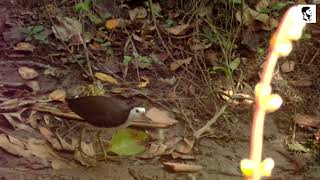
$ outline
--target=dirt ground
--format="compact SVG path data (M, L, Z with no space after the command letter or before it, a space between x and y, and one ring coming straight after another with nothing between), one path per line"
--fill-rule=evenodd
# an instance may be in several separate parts
M0 179L86 179L153 180L225 180L242 179L240 168L240 161L249 156L250 134L254 104L236 103L229 103L227 109L211 128L209 133L192 143L191 159L173 159L170 154L154 155L150 158L143 158L139 155L123 157L116 157L115 161L109 160L96 162L92 165L81 165L68 150L57 150L40 129L32 126L23 111L22 121L15 128L5 115L0 116L0 124L2 131L0 155ZM92 41L87 43L93 71L102 72L126 80L116 85L104 83L104 89L110 94L114 93L115 88L131 88L142 82L144 77L148 77L148 84L137 91L127 91L119 93L124 97L141 101L148 107L159 107L175 113L178 124L166 128L163 141L168 142L170 138L182 137L193 140L193 129L198 129L205 125L227 101L218 93L231 87L222 72L205 75L203 69L208 66L220 66L221 62L209 62L193 61L195 57L205 56L215 51L218 58L222 54L218 45L211 46L203 51L186 51L184 46L188 46L189 41L183 39L196 32L196 28L187 31L185 35L169 35L159 26L159 32L153 29L150 37L141 35L143 22L132 23L125 28L108 31L107 40L110 36L113 53L112 63L105 61L106 51L92 48ZM73 8L77 2L49 1L1 0L0 5L0 98L2 103L14 98L32 100L38 98L42 99L57 89L67 89L67 93L78 94L79 86L91 84L91 78L80 68L79 63L86 69L86 50L81 43L62 42L54 36L51 27L55 20L49 19L58 14L77 18ZM294 70L285 73L280 64L272 84L273 90L284 99L284 103L278 111L267 115L264 130L263 158L272 157L276 163L271 177L265 179L283 180L320 179L320 168L319 143L315 137L320 125L314 125L315 121L320 122L320 103L319 45L309 40L302 40L294 44L294 51L285 59L295 63ZM233 56L241 57L241 63L233 75L235 81L241 78L241 91L252 95L254 86L259 80L259 73L266 53L260 56L250 50L237 39L238 46ZM132 64L128 66L121 65L123 55L136 51L142 55L157 54L161 62L137 67ZM116 1L104 1L104 10L109 10L116 18L127 16L127 11L143 5L143 1L124 1L127 6L123 12ZM33 27L40 24L45 28L49 43L42 43L32 35L23 35L15 31L19 27ZM52 115L36 112L42 121L49 122L51 132L66 131L69 127L64 118L53 119ZM177 172L165 166L164 161L184 163L198 165L203 168L194 172ZM29 80L22 78L18 69L24 66L30 67L40 74L34 79ZM174 71L171 66L174 60L171 55L178 59L187 59L188 55L194 58L191 64ZM308 115L313 121L302 128L294 123L294 117L298 114ZM263 34L255 33L263 42L258 45L267 49L268 39L274 30L270 30ZM12 143L16 137L26 144L22 150L14 146L8 146L3 139L9 138ZM42 144L38 151L46 149L50 153L35 156L29 145ZM34 47L33 51L15 49L20 42L26 42ZM18 112L25 107L20 105L7 111L0 104L1 114ZM101 29L90 26L86 19L81 17L86 30L95 33ZM161 3L162 9L178 7L178 3L167 1L167 3ZM184 10L179 18L193 16ZM173 77L178 79L171 85L167 82ZM51 105L59 109L64 109L60 103ZM29 137L38 139L37 143L30 143ZM162 14L170 13L174 17L173 12L164 10ZM16 151L24 151L32 155L26 155ZM127 38L129 33L138 35ZM64 165L53 165L52 162L61 163ZM58 162L51 159L59 156ZM163 39L159 38L158 33L163 34ZM173 53L168 56L167 48ZM164 84L160 79L168 80ZM23 134L26 129L30 134ZM146 129L152 131L157 131L157 129ZM76 127L75 134L79 134ZM30 114L28 109L25 114ZM194 24L200 23L194 20Z

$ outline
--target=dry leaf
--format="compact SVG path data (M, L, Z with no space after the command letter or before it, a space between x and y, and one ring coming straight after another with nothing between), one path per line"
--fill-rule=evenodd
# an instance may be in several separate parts
M114 29L118 27L121 27L123 23L122 19L110 19L106 21L105 26L107 29Z
M69 151L75 151L77 147L79 144L79 138L73 136L73 137L70 138L72 139L67 139L69 140L63 138L63 137L58 134L56 134L57 138L58 138L60 143L62 147L62 149Z
M174 170L174 171L179 172L195 172L199 171L203 169L203 167L199 165L189 164L180 163L170 162L163 162L164 165L168 166Z
M193 155L183 154L175 152L172 152L171 154L173 159L177 159L190 160L195 160L195 157Z
M251 104L255 101L253 101L253 97L249 94L244 93L240 93L234 94L233 90L229 89L231 90L224 90L223 93L225 94L221 94L221 98L235 105L241 104L243 103L247 104ZM240 98L244 99L240 101L239 100L230 98L230 97L234 96L238 97L238 99L242 99Z
M114 88L110 91L113 93L119 94L125 92L129 90L128 88Z
M245 3L243 10L244 13L242 15L241 11L237 11L236 13L236 17L237 21L241 22L245 25L248 26L252 24L254 20L257 20L263 23L262 29L266 30L270 30L276 28L278 25L279 24L277 20L271 17L270 17L266 14L260 13L252 9L247 5Z
M57 170L62 169L70 169L76 166L76 164L72 161L65 159L61 157L53 151L51 147L47 145L48 144L44 141L32 138L30 139L29 139L27 144L26 145L26 149L28 149L34 155L44 160L51 162L51 164L52 168Z
M294 61L285 61L281 66L281 68L282 72L286 73L294 71L295 63Z
M174 150L179 142L183 140L183 138L181 137L175 137L168 139L164 144L166 145L168 149L171 149L171 151L175 151Z
M308 153L312 150L305 145L301 143L294 140L290 140L292 141L287 142L287 147L290 151L299 152Z
M193 51L197 51L205 49L207 49L212 46L212 43L204 44L198 39L194 38L189 38L188 40L188 44L191 50Z
M17 143L11 143L8 136L4 134L0 134L0 147L7 151L8 152L14 155L22 156L25 157L29 157L31 156L31 152L25 150L25 146L23 142Z
M144 43L145 42L143 38L140 37L134 33L132 35L133 39L139 42Z
M255 7L256 10L259 11L264 8L269 8L267 7L271 4L270 0L259 0Z
M201 6L197 8L198 10L198 14L201 18L208 17L210 16L213 10L212 11L213 7L211 6Z
M176 100L178 96L177 95L175 91L171 91L173 92L169 92L167 95L168 98L172 101Z
M36 93L36 92L40 91L41 88L39 82L37 81L27 81L25 84L32 89L32 91Z
M39 129L40 133L44 136L47 141L50 142L50 143L54 149L58 150L62 150L62 147L58 139L54 137L54 134L48 129L44 127L39 127Z
M190 63L192 59L192 57L190 57L185 59L179 60L178 60L170 64L170 67L171 71L175 71L180 67L183 65L187 65L190 64Z
M10 99L1 103L0 104L0 109L5 110L10 110L20 107L27 105L35 104L37 102L34 100L26 100L14 99Z
M24 79L27 80L33 79L37 77L38 77L39 73L33 69L28 67L22 66L24 67L20 67L18 70L19 75Z
M191 141L185 138L181 141L180 141L175 150L180 153L185 154L191 153L193 146L195 141L193 140L191 140Z
M56 38L61 40L67 42L72 38L73 38L77 39L80 43L79 37L82 33L82 26L80 22L78 20L69 18L67 17L58 17L60 16L56 17L57 23L56 23L52 26L52 30L55 35Z
M175 76L172 76L174 77L164 79L162 78L159 79L160 82L167 84L171 86L175 84L177 80Z
M94 144L92 143L81 142L81 148L84 153L90 156L94 157L95 155Z
M17 44L14 48L14 50L18 51L22 51L33 52L35 47L29 43L23 42L21 42Z
M156 28L155 27L152 23L151 25L150 22L144 22L146 23L142 26L141 31L141 36L145 37L145 35L146 35L153 32Z
M167 146L163 144L151 143L150 147L149 148L141 157L144 158L152 158L158 156L160 156L164 154L167 148Z
M104 46L103 48L99 43L95 42L93 42L89 44L89 47L90 49L95 51L104 50Z
M48 98L51 100L57 101L61 101L64 102L66 97L66 91L62 89L58 89L50 93Z
M137 19L145 19L147 15L147 10L145 8L141 7L138 7L132 10L129 10L129 16L132 21L136 20Z
M145 77L141 77L141 79L142 79L145 81L140 83L136 86L139 88L144 88L150 83L149 78Z
M107 75L103 73L97 72L96 74L95 72L95 77L100 80L104 82L107 82L113 84L118 84L118 81L116 79L109 75Z
M298 87L308 87L312 85L312 81L305 79L299 79L301 80L291 81L291 82L293 86Z
M154 107L150 109L146 112L145 116L150 119L154 122L159 123L171 125L176 124L178 121L170 117L169 118L169 113L166 111L162 111Z
M21 129L31 133L34 132L34 129L33 129L29 126L23 123L20 123L23 122L21 115L21 113L24 111L18 111L20 112L12 113L4 113L2 114L15 129ZM16 120L14 119L18 119L20 122L19 122Z
M165 28L166 31L171 34L179 36L177 35L183 35L192 27L188 24L181 24L183 25L178 25L173 27L167 28Z
M38 122L36 116L35 118L36 112L37 111L31 110L30 114L27 119L27 121L31 126L33 128L37 128L38 126Z
M299 126L303 128L307 128L309 127L316 128L320 128L320 118L316 118L318 117L302 114L298 114L294 116L293 121Z
M209 51L207 52L205 52L205 58L209 61L211 65L216 65L218 61L218 59L217 52Z
M93 143L89 143L81 142L81 150L84 152L80 152L80 149L77 149L74 155L74 158L78 161L83 165L88 166L92 166L96 165L98 159L94 158L96 154L95 152ZM86 155L84 155L80 153L84 153Z
M31 138L27 139L29 140L23 140L19 138L8 136L4 134L0 134L0 147L12 154L28 158L32 158L32 156L36 156L44 161L44 163L50 162L52 168L57 170L62 169L69 169L75 167L76 165L73 161L67 160L59 156L49 147L45 141L39 139Z

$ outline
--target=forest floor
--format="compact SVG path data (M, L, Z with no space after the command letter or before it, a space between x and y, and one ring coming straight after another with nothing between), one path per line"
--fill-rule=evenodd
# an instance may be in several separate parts
M252 11L245 10L241 13L260 12L264 9L267 20L256 19L250 20L237 18L241 11L241 5L228 3L208 1L127 1L121 2L111 0L99 1L50 1L0 0L0 7L0 166L0 179L70 179L169 180L173 179L222 180L243 179L239 166L242 159L249 157L250 136L254 106L254 98L253 91L255 84L259 82L263 63L268 52L269 41L284 12L291 4L281 4L269 3L262 5L261 1L244 6ZM307 28L302 38L294 44L292 53L288 57L280 59L272 81L273 92L277 93L283 98L284 102L280 109L266 116L264 132L263 159L270 156L276 162L271 178L276 180L320 179L320 146L319 142L320 114L320 77L319 46L314 29L319 28L319 24ZM171 119L174 123L160 128L151 126L136 128L150 136L141 153L128 156L120 156L112 155L112 159L83 158L76 147L79 135L79 128L73 127L78 123L58 114L68 111L59 97L81 95L90 95L104 94L142 103L147 109L156 108L171 115L162 117L167 122ZM94 147L96 129L90 129L83 139L83 149L93 156L99 154ZM216 116L220 110L221 114L207 131L195 139L195 133ZM50 113L31 108L39 105L56 109ZM106 142L111 137L103 133L101 141Z

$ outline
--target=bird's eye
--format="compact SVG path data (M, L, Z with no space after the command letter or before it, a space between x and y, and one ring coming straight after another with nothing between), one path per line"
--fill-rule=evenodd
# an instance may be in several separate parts
M137 109L136 108L136 113L140 113L141 112Z

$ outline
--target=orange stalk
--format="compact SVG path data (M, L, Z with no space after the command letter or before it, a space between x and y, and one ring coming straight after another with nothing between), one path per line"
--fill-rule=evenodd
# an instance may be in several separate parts
M270 176L274 165L274 161L270 158L268 158L261 162L261 158L263 146L263 133L264 121L266 113L275 111L281 106L282 100L279 95L275 94L271 94L272 90L270 86L274 69L276 65L278 58L282 56L287 56L290 52L292 48L291 41L299 39L301 37L302 31L305 25L303 21L299 21L297 16L300 12L298 6L294 6L289 9L286 13L270 43L270 50L263 68L263 70L260 82L256 85L255 90L256 102L256 106L253 118L253 123L251 132L250 151L250 159L243 159L241 162L241 168L242 172L246 179L255 180L260 180L261 177L266 176Z

